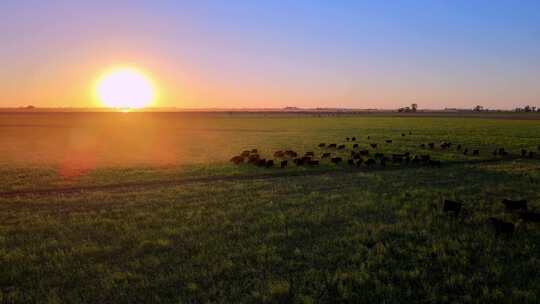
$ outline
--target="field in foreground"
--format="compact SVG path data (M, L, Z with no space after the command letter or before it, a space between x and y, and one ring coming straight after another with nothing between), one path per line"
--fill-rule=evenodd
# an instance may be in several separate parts
M440 303L461 302L539 302L540 292L540 224L520 224L515 214L504 212L502 198L528 199L530 209L540 211L540 159L518 158L520 149L534 150L540 143L540 121L448 118L316 117L143 114L70 114L3 115L0 124L0 245L0 302L160 302L376 302L399 303L416 301ZM262 169L247 165L232 166L227 159L245 149L257 148L268 158L277 149L323 152L316 147L319 142L343 143L346 136L356 136L363 148L376 141L381 153L429 154L444 164L440 167L402 166L349 168L346 164L336 166L326 162L315 168ZM420 143L450 141L481 151L478 157L438 148L427 151L419 147ZM519 224L513 237L496 236L486 220L491 216ZM464 202L464 212L455 218L442 213L442 198ZM491 151L500 146L514 154L509 158L493 157ZM43 190L61 189L55 192L37 194ZM6 195L18 190L25 195ZM76 192L61 191L76 187Z

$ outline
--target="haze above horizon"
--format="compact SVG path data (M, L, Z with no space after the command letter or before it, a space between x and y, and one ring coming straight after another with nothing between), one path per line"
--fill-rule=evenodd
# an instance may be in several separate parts
M156 107L201 108L280 108L291 106L306 108L373 108L390 109L417 103L423 108L470 108L477 104L490 108L507 109L525 105L540 106L540 1L534 1L306 1L195 1L178 3L174 1L69 1L8 0L0 2L0 107L17 107L31 104L38 107L100 107L93 91L96 80L106 71L119 66L137 67L154 83L159 92Z

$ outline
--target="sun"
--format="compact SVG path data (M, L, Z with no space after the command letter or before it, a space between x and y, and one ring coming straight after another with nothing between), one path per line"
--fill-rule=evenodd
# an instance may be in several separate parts
M124 67L122 68L116 68L104 74L97 82L95 90L98 99L106 107L122 109L139 109L147 107L153 103L155 98L155 90L151 81L145 74L134 68L130 67Z

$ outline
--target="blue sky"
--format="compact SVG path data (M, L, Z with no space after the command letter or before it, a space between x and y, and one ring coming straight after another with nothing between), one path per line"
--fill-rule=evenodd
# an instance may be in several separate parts
M101 71L116 65L134 65L148 72L160 88L159 104L163 106L194 107L274 107L291 106L318 107L393 108L414 102L425 108L470 107L479 104L493 108L511 108L523 104L540 105L540 1L265 1L21 1L3 0L0 7L0 106L31 104L46 106L95 106L90 93L92 83Z

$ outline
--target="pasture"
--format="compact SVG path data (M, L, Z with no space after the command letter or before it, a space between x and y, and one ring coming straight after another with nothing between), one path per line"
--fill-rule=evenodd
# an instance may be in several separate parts
M308 303L331 302L396 303L415 302L438 303L509 302L536 303L540 300L540 224L520 219L520 212L506 210L501 200L527 200L529 211L540 212L540 121L537 116L481 117L391 117L383 115L329 116L281 114L173 113L0 113L0 303L122 303L147 302L194 303ZM429 155L432 160L440 161L440 166L398 163L352 166L348 164L354 142L364 149L390 157L394 154ZM280 168L275 151L295 150L301 156L310 151L320 163L315 166L296 166L291 158L286 168ZM276 159L272 168L230 163L230 158L252 148L265 159ZM515 225L514 233L499 233L490 217ZM463 204L456 214L442 210L445 199ZM345 160L337 165L320 157L324 152ZM319 147L319 143L345 145L343 150ZM502 147L509 153L506 157L492 153ZM450 148L440 148L442 142L452 142ZM420 145L434 143L434 149Z

